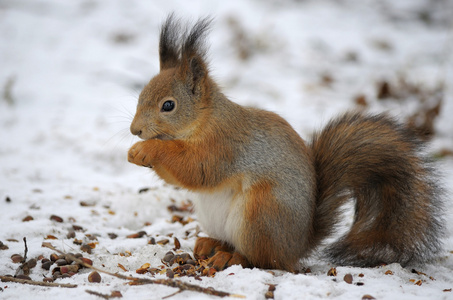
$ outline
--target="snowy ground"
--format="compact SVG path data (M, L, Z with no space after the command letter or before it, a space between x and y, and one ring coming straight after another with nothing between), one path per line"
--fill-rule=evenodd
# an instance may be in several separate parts
M24 253L23 236L28 240L28 258L47 257L54 251L40 246L45 241L66 252L80 252L80 247L66 236L74 224L84 229L75 233L75 238L85 243L96 243L92 254L83 254L94 261L94 265L110 271L146 277L151 275L138 275L134 271L147 262L158 268L165 253L174 247L173 237L180 239L182 251L192 253L197 225L196 214L171 212L166 208L171 205L180 206L192 196L163 184L149 170L126 163L126 152L135 141L127 130L134 114L137 96L144 84L158 71L157 38L159 25L170 11L191 20L210 14L216 17L210 40L211 70L231 99L241 104L256 106L277 112L288 120L303 137L308 138L311 132L339 112L358 107L355 100L360 94L371 112L387 111L404 119L443 96L440 114L435 120L435 135L429 150L433 155L453 150L453 2L448 0L363 1L359 0L251 1L114 1L2 0L0 7L0 239L9 249L0 250L0 275L15 274L19 264L12 262L11 255ZM453 299L453 221L450 196L447 196L445 250L435 261L422 266L401 267L395 264L377 268L337 267L337 277L326 276L331 264L315 257L303 263L312 273L298 275L277 271L233 267L201 281L185 277L180 280L245 296L249 299L262 299L270 284L276 284L275 299L361 299L366 293L378 299ZM0 299L51 299L55 298L96 299L87 289L106 294L119 290L125 299L157 299L174 293L176 289L160 286L129 286L119 279L102 275L102 283L88 283L88 269L56 282L78 284L77 288L42 287L1 282ZM438 160L449 195L453 193L453 157L449 154ZM391 99L377 100L377 83L386 81L394 88ZM52 273L42 269L39 261L29 276L39 282ZM176 294L172 299L214 298L192 292ZM185 225L169 222L175 214L196 220ZM147 244L152 237L158 241L173 233L166 246ZM400 76L421 91L413 92L397 82ZM126 236L145 230L147 235L133 240ZM342 280L347 272L353 275L353 285ZM61 223L50 220L51 214L64 218ZM131 273L126 273L118 267L119 263ZM146 192L137 193L143 187L151 188ZM413 273L413 268L427 275ZM82 200L92 206L81 206ZM24 223L26 216L34 219ZM50 235L58 239L45 239Z

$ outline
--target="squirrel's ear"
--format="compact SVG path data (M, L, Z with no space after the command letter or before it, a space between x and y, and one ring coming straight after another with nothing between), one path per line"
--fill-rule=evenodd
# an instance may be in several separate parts
M197 56L193 56L195 57L190 58L185 67L184 63L181 69L184 80L189 90L191 90L192 94L195 94L200 91L201 85L208 73L206 64L201 57Z
M160 71L169 68L173 68L177 66L179 61L179 49L178 40L180 36L180 26L179 22L175 18L172 12L167 18L161 29L159 45Z
M208 67L206 61L206 56L207 48L205 44L205 38L209 30L212 19L208 18L204 18L197 21L191 29L185 32L181 46L181 56L179 72L181 77L193 94L195 94L200 91L203 83L208 74Z

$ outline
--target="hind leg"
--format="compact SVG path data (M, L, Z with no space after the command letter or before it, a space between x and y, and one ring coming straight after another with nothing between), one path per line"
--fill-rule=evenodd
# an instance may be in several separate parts
M212 266L218 270L222 270L232 265L241 265L244 267L251 267L250 263L247 260L244 256L235 251L232 247L227 244L215 239L211 238L198 238L195 245L194 254L195 258L204 260L208 258L208 265Z
M202 237L197 239L194 250L194 255L196 259L202 259L204 260L209 258L215 255L215 253L220 251L229 252L233 251L233 248L228 245L227 244L215 239L211 238Z

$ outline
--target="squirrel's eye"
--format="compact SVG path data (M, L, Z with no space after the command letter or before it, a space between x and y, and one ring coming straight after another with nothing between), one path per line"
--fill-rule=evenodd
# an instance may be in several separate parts
M167 100L169 101L165 101L162 106L161 111L165 112L169 112L173 110L175 107L175 102L171 100Z

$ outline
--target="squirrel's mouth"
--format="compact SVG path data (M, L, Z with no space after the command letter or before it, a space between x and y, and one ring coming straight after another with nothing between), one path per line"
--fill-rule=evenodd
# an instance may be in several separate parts
M149 139L167 140L169 140L173 139L173 137L165 134L159 134Z

